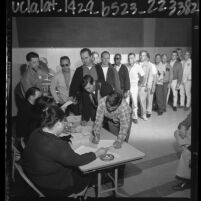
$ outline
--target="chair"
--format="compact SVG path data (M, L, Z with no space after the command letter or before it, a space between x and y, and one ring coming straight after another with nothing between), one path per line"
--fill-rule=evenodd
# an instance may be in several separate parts
M12 180L15 181L14 175L15 169L14 164L15 166L15 161L18 161L20 159L21 155L18 149L15 147L13 141L14 141L12 138Z
M15 164L14 165L17 170L26 183L37 193L39 197L45 197L45 195L41 192L37 189L39 188L36 188L34 184L30 181L24 172L20 164L19 164L15 162Z

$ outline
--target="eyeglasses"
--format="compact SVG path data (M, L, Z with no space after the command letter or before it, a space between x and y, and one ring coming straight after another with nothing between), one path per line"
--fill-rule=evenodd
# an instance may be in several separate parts
M120 60L122 58L113 58L116 60Z
M68 64L63 64L60 66L65 67L66 66L67 67L70 65Z

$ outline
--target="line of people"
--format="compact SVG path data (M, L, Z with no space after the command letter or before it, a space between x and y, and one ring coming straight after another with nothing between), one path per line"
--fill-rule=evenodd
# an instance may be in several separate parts
M80 52L80 56L83 64L79 67L77 67L74 74L72 74L70 58L67 56L62 56L60 59L61 70L55 74L51 79L50 88L50 93L57 104L62 105L68 100L76 99L78 103L68 107L67 113L69 114L82 115L82 124L85 125L90 119L94 122L95 114L93 108L93 103L91 98L86 90L83 91L82 82L85 75L90 75L95 82L96 86L95 94L96 102L109 93L110 88L122 94L132 109L132 121L137 124L139 113L142 119L147 120L151 117L153 108L153 98L156 102L158 115L162 115L166 111L166 107L171 89L173 96L173 110L177 111L178 91L180 94L180 107L187 106L183 109L188 110L191 104L191 56L189 51L185 51L184 60L182 57L182 50L179 48L172 52L170 61L168 61L168 56L165 54L156 54L154 64L150 60L150 54L145 50L139 51L139 60L135 53L128 53L128 64L121 64L122 56L118 53L114 55L114 64L110 64L110 53L104 50L101 54L101 61L98 60L99 56L97 52L91 52L91 50L87 48L83 48ZM27 69L23 74L20 83L17 85L16 102L18 106L21 100L25 95L28 88L33 87L38 87L42 92L43 88L43 84L42 84L50 71L44 61L40 61L37 53L32 52L27 54Z

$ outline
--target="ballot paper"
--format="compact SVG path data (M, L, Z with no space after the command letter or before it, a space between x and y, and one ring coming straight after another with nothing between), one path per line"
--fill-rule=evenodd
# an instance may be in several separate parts
M68 116L67 119L68 122L72 122L73 123L82 121L81 120L81 115L76 115L78 116Z
M96 152L98 148L104 147L102 148L110 147L107 153L107 154L111 154L114 155L115 158L119 158L120 156L119 154L115 153L115 149L112 147L111 147L113 144L114 140L100 140L99 144L95 146L91 147L93 146L89 146L83 145L79 146L75 151L77 153L81 155L82 154L90 152Z
M82 126L81 128L81 132L84 136L87 135L91 135L92 131L92 126L88 125L86 126Z
M74 103L70 100L67 101L67 102L63 104L60 108L63 110L70 105Z

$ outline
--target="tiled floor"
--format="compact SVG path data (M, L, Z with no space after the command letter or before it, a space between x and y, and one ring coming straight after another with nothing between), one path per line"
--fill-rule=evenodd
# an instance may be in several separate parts
M123 187L119 191L129 197L181 197L190 198L190 190L176 192L172 190L172 186L177 183L175 177L175 173L177 166L179 155L180 150L175 142L174 135L174 131L177 127L178 123L180 122L187 116L188 112L183 111L183 109L178 109L178 111L174 112L171 107L167 107L167 112L160 116L159 116L154 112L149 120L145 121L139 118L138 124L132 124L131 133L129 143L137 148L146 154L144 158L135 162L129 163L127 164L125 172L125 183ZM86 195L94 197L94 189L89 189ZM103 198L111 195L111 193L107 193L103 194Z

